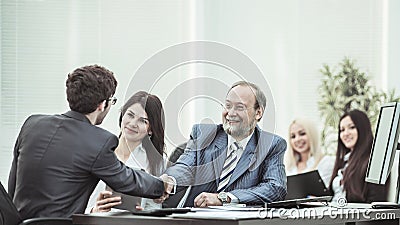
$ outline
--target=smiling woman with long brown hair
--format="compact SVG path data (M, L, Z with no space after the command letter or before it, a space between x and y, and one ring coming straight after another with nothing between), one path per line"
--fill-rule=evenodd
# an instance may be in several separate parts
M164 138L164 116L162 104L159 98L155 95L150 94L144 91L139 91L129 98L122 107L119 119L119 125L121 129L118 146L115 151L115 153L120 161L130 167L143 170L155 176L160 176L166 165L166 155L164 151L165 147ZM121 197L113 197L111 192L105 189L105 184L100 182L90 198L86 212L105 212L110 211L112 207L121 204ZM151 208L161 208L161 204L157 204L151 199L142 198L141 203L139 207L148 209Z
M389 184L383 185L378 185L365 182L366 171L373 141L373 136L370 122L366 114L359 110L354 110L345 113L340 119L338 137L338 144L335 164L330 183L330 189L333 191L334 195L332 202L336 202L341 198L346 198L347 202L356 202L369 203L375 201L386 201L386 188Z

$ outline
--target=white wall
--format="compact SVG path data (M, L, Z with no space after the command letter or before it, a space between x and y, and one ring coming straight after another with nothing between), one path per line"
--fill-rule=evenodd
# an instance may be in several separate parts
M387 68L388 80L383 84L387 84L387 87L391 89L394 88L399 94L400 90L400 67L399 63L400 55L400 42L397 40L400 40L400 29L398 25L400 20L400 1L393 0L389 0L387 8L388 8L387 25L388 29L387 42L387 64L388 62Z
M33 113L61 113L67 110L64 84L67 73L79 66L96 63L103 65L114 71L119 82L117 94L119 101L101 126L117 134L118 110L122 104L130 81L138 68L149 58L165 48L184 42L199 40L216 41L233 47L251 58L263 73L270 86L274 97L276 126L275 132L286 138L288 125L294 117L305 116L321 123L317 107L318 95L317 89L321 76L319 71L324 63L334 66L346 56L356 59L358 66L372 76L376 86L383 88L396 88L400 94L400 81L398 60L400 31L398 26L400 3L394 0L338 0L228 1L133 1L129 0L103 1L92 0L74 1L1 0L1 59L0 70L1 92L0 181L6 184L12 156L12 149L20 127L27 116ZM169 72L151 91L165 100L179 83L201 76L215 78L229 86L234 80L234 75L220 66L197 64L181 66ZM166 123L167 134L177 130L187 137L192 124L207 119L220 123L219 113L220 109L205 99L191 102L183 108L180 117L173 123ZM272 117L268 113L263 120L267 120ZM188 92L182 92L182 99L187 96ZM194 87L207 89L206 85ZM172 150L172 142L167 147Z

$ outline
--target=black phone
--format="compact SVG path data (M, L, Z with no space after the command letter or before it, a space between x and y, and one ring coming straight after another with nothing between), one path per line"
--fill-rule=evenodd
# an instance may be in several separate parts
M372 208L375 209L396 209L400 208L400 204L395 203L391 202L372 202L371 205Z
M137 210L131 211L133 215L151 216L155 216L160 217L170 215L174 213L186 213L191 211L191 209L189 208L160 208L162 209L157 209L141 210Z

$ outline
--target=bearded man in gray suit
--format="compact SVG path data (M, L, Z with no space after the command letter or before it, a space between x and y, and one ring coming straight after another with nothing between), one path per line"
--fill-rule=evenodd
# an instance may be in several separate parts
M191 186L179 205L200 207L215 206L231 203L260 204L284 199L287 193L286 184L286 178L283 159L286 148L286 141L277 135L263 131L257 126L257 122L262 118L266 104L266 97L257 85L243 81L234 84L228 92L222 113L223 123L219 125L203 124L194 126L188 143L184 152L175 165L167 169L165 173L173 177L172 181L178 185L178 192L181 186Z
M162 198L171 192L172 187L160 179L148 174L143 171L130 169L118 160L114 152L118 144L118 137L99 127L95 126L101 123L116 100L113 96L117 85L113 73L105 68L97 65L92 65L79 68L70 73L66 82L67 99L71 110L61 115L32 115L27 119L22 127L14 148L14 157L9 177L8 191L23 219L38 217L70 217L76 213L83 213L91 193L100 179L109 185L113 190L127 194L150 198Z

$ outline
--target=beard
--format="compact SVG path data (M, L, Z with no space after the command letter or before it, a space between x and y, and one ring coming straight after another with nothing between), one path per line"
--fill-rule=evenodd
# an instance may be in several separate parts
M104 117L99 118L99 116L96 120L95 125L99 125L103 122L104 118Z
M244 138L248 136L253 128L254 127L247 127L243 125L243 121L239 121L241 122L236 126L233 126L229 124L229 122L225 119L223 123L223 128L226 133L230 135L236 139L240 138Z
M108 110L106 110L102 112L97 116L95 123L95 125L100 125L103 121L108 112Z

